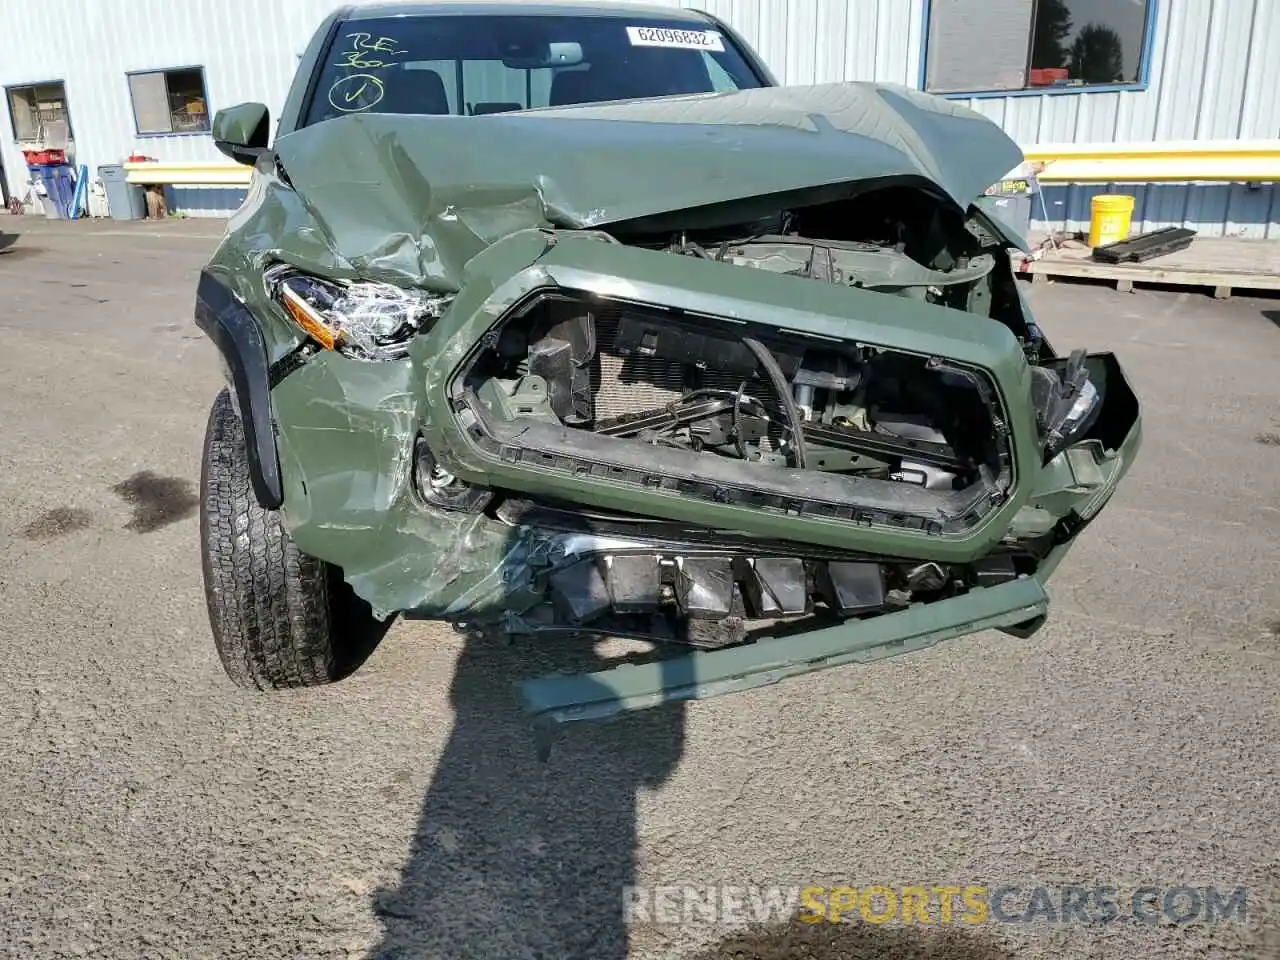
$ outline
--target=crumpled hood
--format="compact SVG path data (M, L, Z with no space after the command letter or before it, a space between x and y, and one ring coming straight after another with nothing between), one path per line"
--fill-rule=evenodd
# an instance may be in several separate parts
M836 83L555 108L475 117L357 114L312 125L281 137L275 147L286 174L335 252L359 271L455 289L466 261L502 236L530 227L598 228L675 211L766 196L889 177L924 178L965 210L992 184L1023 161L1021 150L998 126L976 112L905 87L862 83Z

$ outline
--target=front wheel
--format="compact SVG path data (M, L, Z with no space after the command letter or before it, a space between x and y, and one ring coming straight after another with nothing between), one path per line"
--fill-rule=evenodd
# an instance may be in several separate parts
M234 410L229 390L223 388L214 401L206 431L201 478L200 528L205 592L215 646L226 674L240 686L259 689L320 686L345 678L363 663L387 629L344 581L338 568L302 552L288 535L277 512L264 509L253 496L243 427Z

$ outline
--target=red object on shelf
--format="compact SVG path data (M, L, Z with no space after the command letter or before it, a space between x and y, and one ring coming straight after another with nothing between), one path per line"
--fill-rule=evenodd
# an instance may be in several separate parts
M1066 82L1069 78L1069 70L1065 68L1032 68L1029 73L1029 86L1046 86Z
M29 166L36 166L61 165L66 163L65 151L58 149L41 150L23 149L24 161Z

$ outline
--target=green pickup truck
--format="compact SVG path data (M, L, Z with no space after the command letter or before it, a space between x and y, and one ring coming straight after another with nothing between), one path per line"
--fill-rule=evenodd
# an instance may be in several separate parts
M782 87L734 29L705 13L639 5L443 2L341 8L316 30L272 132L267 107L250 102L218 112L212 129L220 150L255 170L248 196L199 280L194 319L221 351L228 385L214 400L206 434L201 531L209 615L220 658L233 681L260 689L333 683L357 669L370 641L396 614L532 639L551 634L650 640L659 657L590 674L533 679L521 688L528 710L552 725L771 683L799 673L896 654L991 627L1027 638L1047 617L1046 579L1124 477L1140 446L1139 403L1111 353L1057 355L1036 324L1011 269L1009 250L1027 246L983 192L1023 160L1019 148L992 122L951 102L898 86L862 82Z

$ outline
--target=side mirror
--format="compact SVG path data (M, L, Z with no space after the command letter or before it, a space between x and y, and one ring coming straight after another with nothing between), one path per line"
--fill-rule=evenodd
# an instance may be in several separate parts
M269 110L265 104L254 102L248 102L217 111L212 122L212 134L216 148L237 163L252 166L268 147L269 133Z

